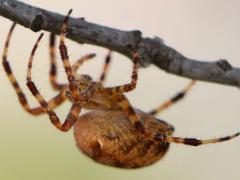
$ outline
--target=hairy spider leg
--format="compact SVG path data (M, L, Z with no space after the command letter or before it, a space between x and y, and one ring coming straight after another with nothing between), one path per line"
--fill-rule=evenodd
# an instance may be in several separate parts
M181 100L183 100L183 99L188 92L189 92L196 82L196 80L192 80L183 90L179 92L168 100L163 103L158 107L157 108L150 111L149 114L156 115L160 113L165 110L171 106L175 104Z
M125 115L131 122L136 129L142 134L143 134L147 135L145 131L145 129L141 122L140 118L137 115L134 109L127 98L122 94L117 95L113 96L114 98L114 99L122 109Z
M104 68L103 66L103 71L100 77L99 81L102 85L105 82L107 73L108 73L110 61L111 61L111 51L110 49L105 59ZM89 54L88 54L82 57L75 62L72 66L73 71L76 72L83 63L89 60L90 60L96 56L96 54L95 53L91 53Z
M133 67L131 79L131 83L120 86L110 87L104 88L105 91L106 89L106 93L110 95L117 103L122 109L125 115L137 130L142 134L146 136L148 136L148 133L146 132L144 127L140 119L137 115L134 109L128 100L122 93L130 91L136 88L137 81L138 75L137 75L139 64L139 57L138 53L133 53Z
M109 66L111 62L112 58L111 54L112 56L112 52L110 49L105 59L105 63L104 64L102 73L99 79L99 82L102 84L105 82L107 74L109 70Z
M134 53L132 54L133 62L133 67L131 79L131 82L128 84L112 87L110 87L106 88L106 92L107 91L110 93L116 94L119 93L123 93L131 91L135 89L136 87L138 75L137 72L138 74L139 62L140 58L138 53Z
M113 87L110 87L104 88L109 96L111 96L117 103L122 109L125 115L130 121L137 130L143 135L147 137L148 135L148 133L146 132L144 127L140 119L137 115L134 109L127 98L121 93L127 92L133 90L136 86L138 76L137 75L139 64L139 56L137 53L133 53L133 67L132 74L131 79L132 77L131 83L125 85Z
M42 107L48 115L50 120L54 126L60 130L65 132L69 130L75 122L77 119L81 110L81 109L83 102L84 101L73 101L70 111L65 120L63 124L62 124L60 120L56 114L45 100L36 87L34 83L31 78L31 73L33 58L36 50L38 46L38 44L43 36L43 32L39 37L37 41L32 50L29 60L27 78L27 85L29 89L33 95L37 100Z
M74 72L72 68L71 67L68 54L67 48L65 44L65 35L67 31L67 27L70 14L72 13L72 9L70 9L67 15L64 20L61 28L60 37L60 43L59 48L61 56L62 61L64 66L65 71L67 75L67 78L69 82L69 89L74 100L77 101L81 100L81 97L78 91L78 86L74 77Z
M128 84L112 87L108 87L104 88L104 90L108 95L112 97L112 98L122 109L125 115L133 125L142 135L147 136L148 136L147 132L146 132L144 127L140 119L137 115L134 109L128 100L122 93L128 92L136 88L137 80L138 76L139 60L140 58L138 53L132 53L133 65L132 73L131 78L131 82ZM103 74L106 73L108 69L108 62L111 60L107 56L106 61L107 62L104 68L105 70L106 68L105 72L103 70ZM104 81L104 76L106 75L103 75L103 79Z
M82 64L87 61L90 60L96 56L96 54L95 53L92 53L85 55L76 61L72 66L72 70L75 72L77 72L77 71Z
M234 134L233 135L221 137L219 138L203 140L192 138L185 138L169 136L164 134L158 134L155 136L155 140L162 142L176 143L183 144L187 145L196 146L207 144L219 143L221 142L230 140L240 135L240 132L238 132Z
M51 32L50 37L49 43L50 47L49 49L50 59L51 66L50 71L50 82L54 90L60 90L66 87L68 85L64 84L61 84L57 82L57 70L56 53L56 48L55 44L56 40L56 36L53 32L52 34ZM96 56L95 53L91 53L89 54L84 56L77 60L72 66L73 71L76 72L78 69L84 62L93 58Z
M13 73L10 65L7 59L8 53L8 49L12 33L16 25L16 23L13 23L9 32L6 40L2 57L2 62L3 66L8 78L14 89L18 97L19 101L22 106L24 110L31 114L36 115L40 114L45 112L44 108L40 107L33 107L35 108L30 107L30 106L25 95L22 90ZM66 98L65 95L65 91L64 88L61 92L50 100L49 99L48 103L51 108L54 108L61 104Z
M119 105L122 108L126 115L136 128L143 133L144 133L144 128L140 121L131 105L127 99L122 93L123 92L127 92L135 88L136 86L137 79L137 75L139 56L137 53L133 53L133 63L132 80L130 84L128 84L121 86L106 88L104 88L105 92L114 98L114 99ZM69 83L71 84L71 79L74 78L72 74L73 70L71 69L67 54L66 46L64 44L64 35L66 31L68 19L71 12L71 9L64 20L64 22L61 31L60 49L63 62L65 69L69 79ZM110 51L108 55L106 58L105 62L107 62L104 69L103 73L106 73L108 69L108 64L110 61L110 57L111 53ZM72 97L74 93L72 90ZM78 95L79 94L75 95L78 96Z
M56 57L56 46L55 48L56 41L56 37L54 33L51 33L50 36L49 43L49 47L50 63L51 63L50 66L50 72L49 70L50 77L50 81L51 85L54 90L60 90L66 87L66 84L61 84L57 82L57 77L58 71L57 73Z

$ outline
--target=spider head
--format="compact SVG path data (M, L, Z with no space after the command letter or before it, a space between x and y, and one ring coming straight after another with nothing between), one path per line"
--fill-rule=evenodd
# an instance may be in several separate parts
M84 89L91 85L93 82L93 80L89 75L85 74L75 74L75 78L76 82L79 86L80 89Z
M75 79L77 82L78 80L80 84L81 83L92 82L94 80L91 78L92 77L86 74L75 74Z
M90 76L85 74L76 74L74 75L75 79L75 82L78 86L79 93L82 94L86 94L87 96L87 94L97 88L97 85L96 84ZM72 95L70 91L68 89L66 92L66 96L72 101L73 101ZM90 89L91 91L89 91Z

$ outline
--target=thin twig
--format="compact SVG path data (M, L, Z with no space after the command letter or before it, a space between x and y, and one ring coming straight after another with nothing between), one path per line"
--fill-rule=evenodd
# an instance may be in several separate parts
M172 48L165 45L160 38L148 38L142 37L141 32L137 30L129 31L124 31L88 22L82 18L69 18L68 38L80 43L86 43L100 46L111 49L129 57L133 51L138 51L142 57L141 64L144 68L150 64L154 64L163 70L173 74L193 79L212 82L239 87L240 85L240 68L233 67L224 59L217 60L214 62L206 62L199 60L195 60L187 58ZM57 13L42 9L14 0L0 0L0 15L18 23L19 24L35 31L45 30L50 32L59 33L60 27L64 16Z

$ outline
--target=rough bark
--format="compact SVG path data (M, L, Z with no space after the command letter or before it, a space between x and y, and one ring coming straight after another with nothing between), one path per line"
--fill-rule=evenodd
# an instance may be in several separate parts
M213 62L209 62L187 58L172 48L165 45L161 38L152 38L142 37L141 32L137 30L127 31L120 30L88 22L83 18L70 18L67 37L77 42L95 45L111 49L131 58L131 51L138 51L142 58L141 65L146 68L149 64L153 64L165 71L176 75L194 79L239 87L240 85L240 68L232 67L225 59L220 59ZM42 30L58 33L64 16L60 14L36 7L14 0L0 0L0 15L18 23L19 24L36 32Z

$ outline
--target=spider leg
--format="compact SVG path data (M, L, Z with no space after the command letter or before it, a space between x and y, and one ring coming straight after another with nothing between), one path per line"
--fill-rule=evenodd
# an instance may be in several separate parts
M75 73L84 62L89 60L95 57L96 55L95 53L91 53L89 54L88 54L82 57L73 64L72 67L72 68ZM102 74L101 74L99 82L102 83L105 81L106 73L107 73L109 68L109 64L111 60L111 50L109 50L109 52L106 57L105 60L105 62Z
M149 114L156 115L160 113L166 109L173 105L184 98L186 94L190 91L192 87L196 82L196 80L192 80L183 90L179 92L168 100L163 103L158 107L157 108L150 111Z
M39 42L41 39L43 35L43 32L39 37L31 53L29 60L27 78L27 83L26 83L29 89L33 95L37 100L41 106L48 115L53 125L60 130L65 132L69 130L75 122L77 119L81 110L81 109L83 102L84 101L73 101L73 103L69 113L66 118L63 124L62 124L60 120L49 104L50 103L47 103L43 97L37 89L34 83L31 78L31 73L33 57L36 50Z
M122 94L116 96L114 96L114 99L117 103L122 109L125 115L131 122L134 126L141 134L145 134L146 135L145 129L141 122L139 117L137 115L134 109L126 97Z
M66 86L65 84L61 84L57 83L57 74L56 57L56 52L55 41L56 37L54 33L51 33L50 35L49 46L50 46L49 50L51 66L50 71L50 81L53 88L57 90L61 90L64 86ZM80 66L86 61L91 59L95 57L95 54L93 53L89 54L88 54L80 58L80 59L76 61L72 67L73 70L76 71L77 71Z
M110 64L112 58L111 57L111 53L112 55L111 51L110 49L105 59L104 68L103 66L103 71L100 77L99 82L102 84L105 82L107 73L108 73L109 68L109 64Z
M238 132L232 135L218 138L213 139L203 140L192 138L185 138L169 136L162 134L158 134L155 136L155 140L162 142L176 143L183 144L187 145L196 146L207 144L217 143L230 140L240 135L240 132Z
M62 61L64 66L65 72L66 72L69 83L69 89L74 100L78 101L81 100L81 96L79 95L78 86L76 83L75 77L74 76L74 72L70 64L67 48L65 44L65 36L67 29L68 20L70 15L72 11L72 9L70 9L68 13L63 22L60 33L60 43L59 48L61 56Z
M131 83L119 86L106 88L106 92L107 91L110 93L121 93L128 92L136 88L136 85L138 76L137 72L138 74L139 60L140 58L138 53L134 53L133 56L133 67L131 79Z
M3 66L8 78L14 89L17 94L20 104L21 104L25 111L29 112L30 114L37 115L45 112L45 111L41 106L39 107L31 108L22 90L13 73L10 65L7 59L8 51L8 49L12 33L16 24L17 23L14 23L11 28L7 37L7 39L5 43L4 49L2 57L2 62ZM53 108L57 107L59 105L66 99L65 94L65 90L62 90L59 94L54 97L48 102L50 107Z
M49 70L50 78L50 82L52 86L52 88L56 90L60 90L64 88L65 87L67 86L64 84L59 84L57 81L57 74L56 57L56 46L55 48L56 37L54 33L51 33L50 36L49 43L49 47L50 63L51 63L50 66L50 72Z
M88 54L82 57L75 62L72 66L72 69L75 73L83 63L89 60L90 60L96 56L96 54L95 53L92 53Z

